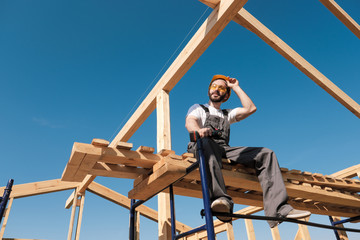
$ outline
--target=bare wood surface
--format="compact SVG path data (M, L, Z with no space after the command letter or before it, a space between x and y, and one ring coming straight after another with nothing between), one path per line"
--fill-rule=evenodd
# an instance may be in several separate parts
M79 183L69 182L63 182L59 179L53 179L55 180L50 180L37 182L22 184L18 184L13 186L12 188L11 197L15 198L19 198L32 196L37 195L54 192L66 190L70 189L75 188L77 187ZM1 187L0 192L2 192L3 191L5 187Z
M12 196L9 200L9 202L4 215L4 219L2 223L2 225L0 233L0 239L3 239L4 234L7 224L10 213L11 208L13 203L14 198ZM1 219L3 216L0 216Z
M107 200L112 202L125 208L130 209L131 204L130 199L123 195L98 183L92 181L87 190ZM157 211L154 210L144 205L140 205L135 209L143 216L149 219L157 222L158 220L158 216ZM177 232L178 231L184 232L192 229L192 228L178 221L176 223Z
M77 221L75 236L75 240L79 240L80 239L80 235L82 219L84 206L85 196L85 194L81 194L80 197L81 195L79 207L79 211Z
M151 175L136 186L136 187L129 191L128 196L129 198L134 199L146 200L148 198L152 196L171 184L173 182L185 175L186 169L180 166L173 165L167 162L161 166L162 167L155 171Z
M276 225L275 227L270 229L271 230L272 238L274 240L281 240L281 239L278 227Z
M342 23L360 39L360 25L352 18L347 14L345 10L340 7L334 0L319 0L322 4L330 10Z
M233 17L245 4L248 0L238 0L234 1L228 0L223 0L221 5L216 8L205 21L189 42L174 61L140 105L111 143L110 146L115 146L118 141L128 141L130 138L154 110L156 105L156 98L160 91L163 90L170 92L177 83L210 45L230 21Z
M107 147L109 145L109 141L102 139L100 139L94 138L91 143L92 145L100 147Z
M156 100L157 120L157 149L171 149L171 139L170 116L170 106L169 93L163 90L161 90L157 96ZM168 193L163 192L158 194L158 232L159 240L166 240L171 238L171 225L170 221L171 217L170 201L170 197ZM152 166L154 172L158 170L155 166L159 165L161 161ZM160 155L164 156L162 151Z
M254 33L258 36L270 46L284 57L307 76L349 110L360 119L360 105L351 98L319 71L277 36L259 21L243 8L242 8L234 18L233 20L237 23L243 26ZM216 1L201 0L201 1L211 7L213 7Z

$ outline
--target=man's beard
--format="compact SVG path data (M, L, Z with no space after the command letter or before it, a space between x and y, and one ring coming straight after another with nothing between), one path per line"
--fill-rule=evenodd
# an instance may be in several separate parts
M213 102L221 102L225 99L226 95L225 93L224 95L220 95L220 97L218 98L213 98L212 95L209 95L209 99Z

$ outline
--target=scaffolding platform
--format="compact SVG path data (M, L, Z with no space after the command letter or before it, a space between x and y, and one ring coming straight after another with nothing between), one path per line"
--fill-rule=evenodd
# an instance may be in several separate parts
M133 188L128 194L129 198L133 199L146 200L172 184L176 195L202 198L199 170L196 170L186 175L186 169L197 160L192 154L186 153L180 156L171 150L163 150L156 154L152 147L140 147L136 150L131 150L133 144L125 143L119 143L116 148L108 147L108 142L104 140L94 139L92 144L74 143L70 159L67 164L62 177L62 181L74 181L81 182L88 175L135 179ZM360 180L350 178L360 171L360 164L341 171L335 176L296 170L289 170L281 167L282 174L289 197L289 203L296 208L310 211L315 214L345 217L354 217L360 215ZM227 159L223 159L223 174L227 190L236 204L262 207L262 191L260 185L253 169L247 168L240 164L233 165ZM342 175L350 176L344 179Z

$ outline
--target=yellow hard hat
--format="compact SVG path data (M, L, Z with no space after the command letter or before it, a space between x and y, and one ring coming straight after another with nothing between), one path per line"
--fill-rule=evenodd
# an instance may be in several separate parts
M224 80L225 82L229 81L229 77L226 77L228 76L217 74L219 75L214 75L209 85L209 90L212 84L215 80ZM229 98L231 94L231 88L229 87L227 87L227 92L228 96L224 98L225 99L221 102L226 102Z

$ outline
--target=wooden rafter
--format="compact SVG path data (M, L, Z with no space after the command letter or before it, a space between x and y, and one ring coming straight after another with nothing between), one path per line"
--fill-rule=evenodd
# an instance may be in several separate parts
M11 196L13 198L19 198L32 196L37 195L54 192L66 190L76 188L79 184L80 183L70 182L64 182L59 179L54 179L56 180L50 180L38 182L14 185L12 189ZM1 187L0 192L2 192L3 191L5 187Z
M130 208L130 199L123 195L104 186L98 183L94 182L93 182L89 185L87 190L101 197L121 206L128 209ZM144 205L140 205L142 206L137 207L137 211L141 213L140 214L149 219L157 222L158 220L158 216L157 211L154 210ZM182 223L177 221L176 226L177 231L184 232L192 229L192 228Z
M243 8L242 8L234 18L233 20L237 23L243 26L254 33L280 54L322 88L344 106L359 118L360 118L360 105L351 98L339 88L325 76L282 40L264 25L248 12ZM215 4L220 2L220 0L214 1L216 0L207 1L209 0L200 0L204 3L211 7L218 6Z
M124 126L111 143L110 146L116 146L116 143L120 141L128 141L130 138L141 125L150 115L155 110L156 104L156 98L162 89L163 90L170 92L177 83L210 45L235 15L245 4L248 0L238 0L234 1L230 0L223 0L220 5L218 5L202 25L182 51L161 78Z
M346 11L341 8L334 0L319 0L322 4L330 10L342 23L360 39L360 25L352 18L346 13Z

